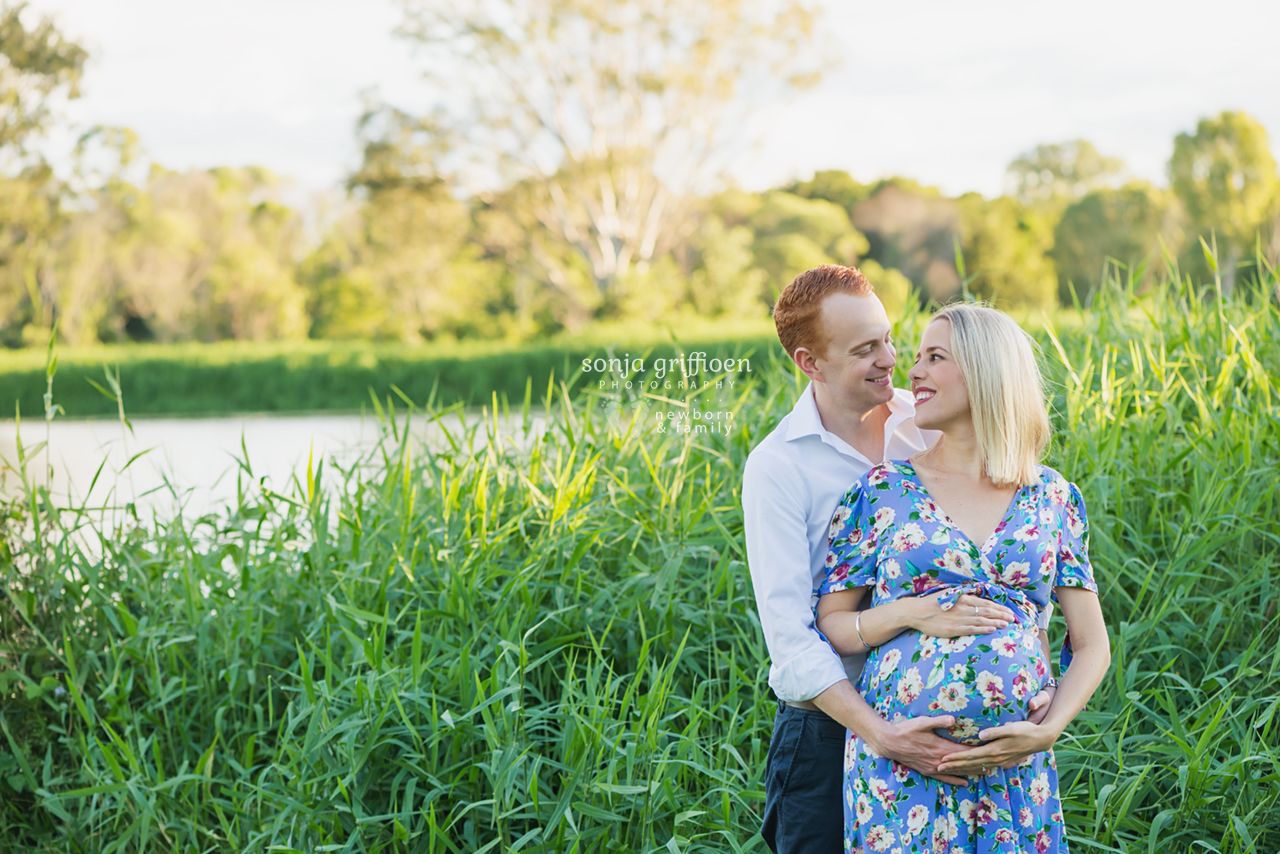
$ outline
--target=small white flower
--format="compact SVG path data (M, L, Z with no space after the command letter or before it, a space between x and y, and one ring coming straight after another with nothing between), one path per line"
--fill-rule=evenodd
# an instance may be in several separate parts
M1028 788L1028 793L1034 803L1038 805L1043 805L1050 795L1050 789L1048 781L1047 772L1042 772L1033 779Z
M888 651L880 661L878 673L881 679L887 678L896 669L901 657L901 652L896 648Z

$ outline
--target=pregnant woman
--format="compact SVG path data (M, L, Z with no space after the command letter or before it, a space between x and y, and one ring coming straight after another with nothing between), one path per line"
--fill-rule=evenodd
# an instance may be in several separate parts
M937 733L958 743L939 769L969 780L965 787L934 780L874 753L852 733L846 741L844 809L848 851L1061 853L1067 851L1052 744L1096 689L1110 662L1109 646L1087 552L1088 530L1084 505L1077 487L1037 462L1050 435L1041 380L1030 340L1010 318L990 308L957 304L940 311L925 330L910 377L916 401L916 424L943 434L931 448L909 460L887 463L871 470L844 497L832 521L826 574L817 608L818 627L839 653L865 652L857 612L869 587L873 605L941 591L944 610L966 592L1005 605L1016 619L994 633L940 640L911 630L870 651L857 689L883 717L948 716L952 722ZM1028 702L1052 677L1037 634L1036 617L1053 598L1067 621L1060 686L1040 723L1029 722Z

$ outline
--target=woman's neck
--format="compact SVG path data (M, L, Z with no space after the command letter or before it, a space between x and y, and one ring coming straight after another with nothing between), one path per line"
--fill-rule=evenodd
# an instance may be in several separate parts
M929 449L915 456L915 460L924 463L927 468L964 475L980 480L986 480L981 455L981 450L974 431L971 425L944 428L939 439Z

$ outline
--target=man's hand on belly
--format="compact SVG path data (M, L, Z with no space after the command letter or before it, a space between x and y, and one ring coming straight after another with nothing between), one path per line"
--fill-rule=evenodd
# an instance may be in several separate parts
M955 718L949 715L916 717L892 723L880 719L880 726L874 727L874 733L859 734L875 753L894 760L926 776L954 785L966 786L969 781L952 773L939 770L938 766L943 757L955 752L956 744L935 734L934 728L946 728L954 724Z
M946 754L955 752L956 744L935 734L933 729L951 727L956 721L952 715L914 717L893 724L881 718L846 679L831 686L812 700L819 709L861 737L877 754L894 760L922 774L953 785L967 785L968 781L952 773L938 772L938 763Z

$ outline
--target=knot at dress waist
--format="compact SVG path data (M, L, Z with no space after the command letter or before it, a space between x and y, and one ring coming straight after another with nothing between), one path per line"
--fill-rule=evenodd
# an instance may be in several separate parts
M993 601L1010 608L1015 613L1015 618L1020 625L1026 626L1035 625L1039 612L1038 608L1023 591L1001 585L983 581L975 581L949 587L937 598L942 611L950 610L962 594L970 594Z

